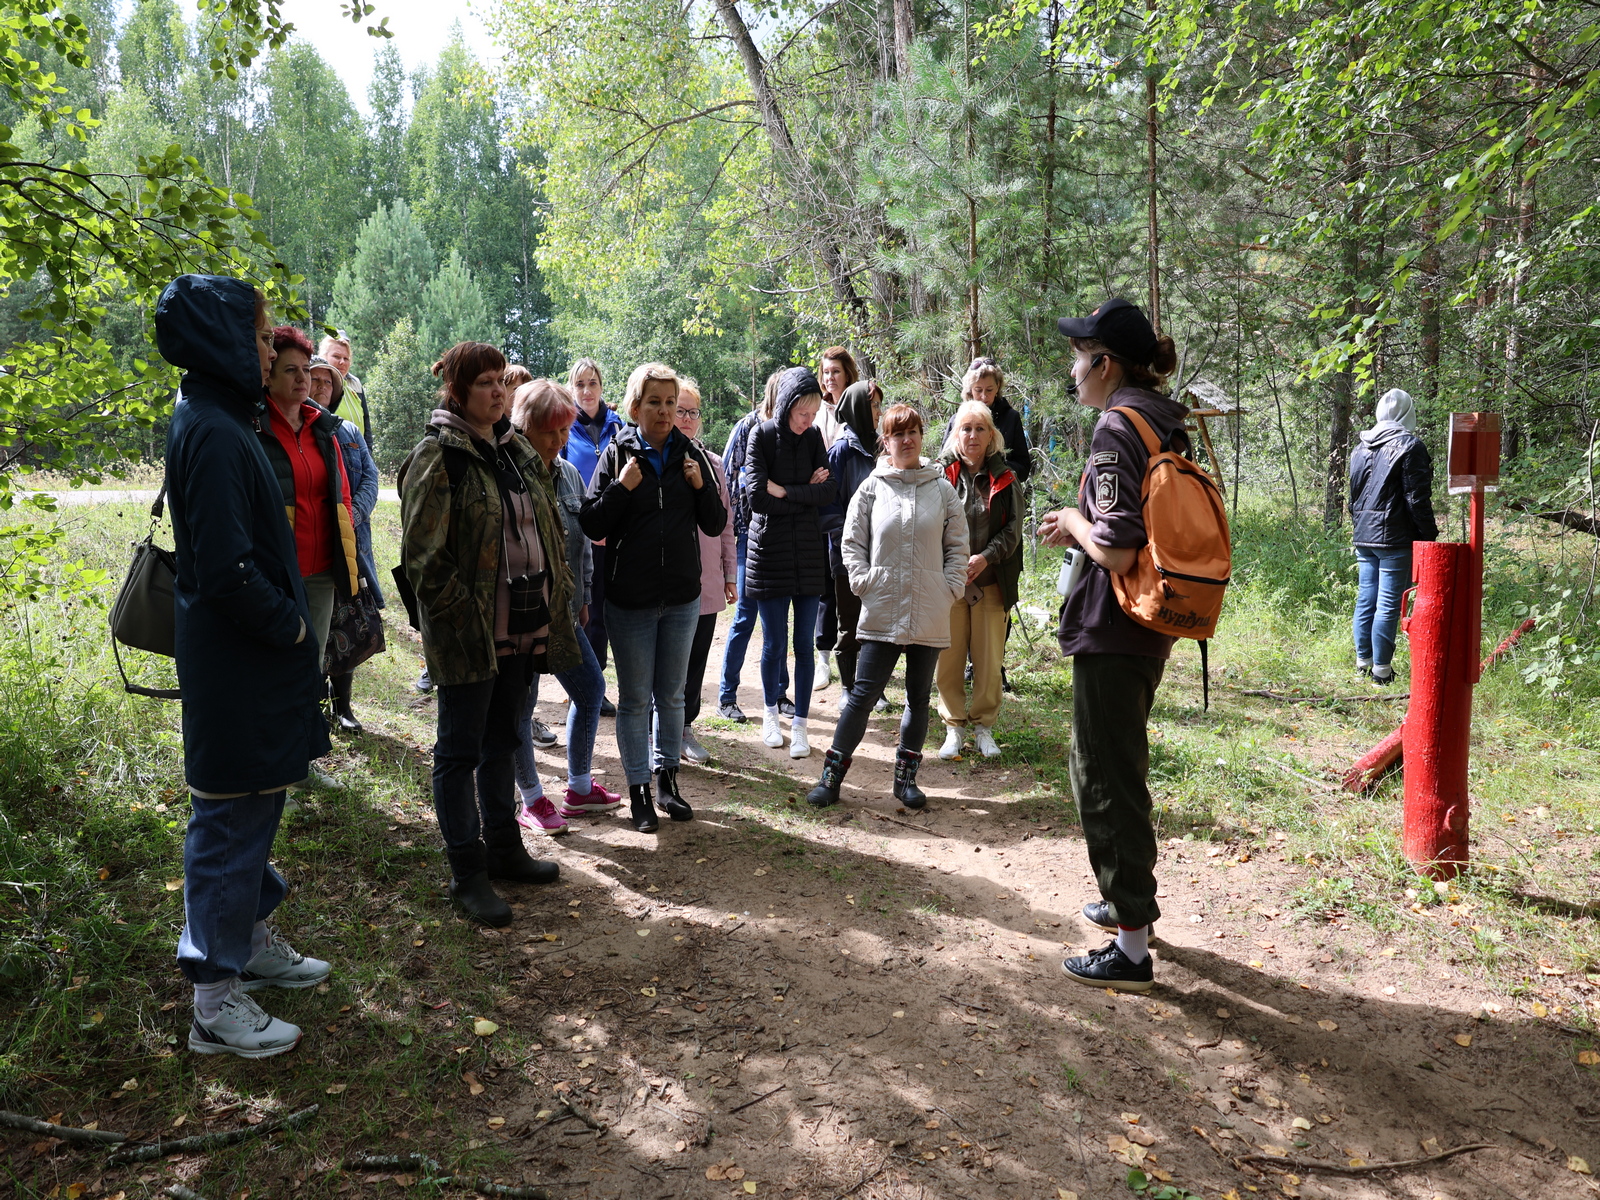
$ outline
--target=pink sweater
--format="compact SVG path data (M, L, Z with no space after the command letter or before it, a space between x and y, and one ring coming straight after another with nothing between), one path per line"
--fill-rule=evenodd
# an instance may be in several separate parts
M704 616L720 613L726 608L725 585L736 582L736 536L733 522L730 517L719 536L713 537L700 533L700 553L702 572L702 585L700 614ZM715 472L717 485L725 510L731 512L728 490L722 458L702 445L702 449L711 463Z

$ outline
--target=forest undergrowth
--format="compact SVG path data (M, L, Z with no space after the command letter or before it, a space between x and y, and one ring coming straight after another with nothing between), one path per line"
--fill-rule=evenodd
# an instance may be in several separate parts
M297 1053L250 1066L197 1059L183 1049L188 997L172 956L182 918L181 857L185 812L177 706L122 695L107 638L104 609L146 514L138 505L106 504L67 513L67 558L110 571L113 579L85 593L12 607L0 640L0 1104L48 1119L181 1133L321 1104L321 1118L296 1135L294 1161L277 1163L289 1191L324 1177L352 1147L449 1142L457 1169L499 1176L512 1160L494 1125L445 1099L520 1068L544 1049L540 1024L500 1021L492 1037L475 1034L477 1018L516 1007L517 976L483 932L451 917L427 787L433 704L409 689L420 659L390 607L390 651L358 674L357 704L370 732L338 746L332 766L344 788L317 794L285 821L275 856L294 886L278 917L299 945L339 964L334 979L314 992L273 995L270 1011L309 1027ZM1438 888L1415 874L1399 853L1400 773L1358 797L1338 787L1340 773L1403 717L1408 666L1403 647L1392 692L1356 679L1347 634L1355 580L1347 546L1264 502L1241 508L1235 524L1235 581L1211 655L1211 707L1202 707L1198 654L1190 642L1177 647L1153 719L1151 777L1164 853L1197 874L1262 863L1255 903L1303 929L1335 938L1325 961L1336 971L1390 959L1402 996L1443 963L1479 980L1519 1016L1546 1019L1593 1047L1600 948L1591 901L1600 872L1599 672L1581 644L1544 625L1483 679L1477 694L1472 766L1473 869ZM1057 839L1077 833L1066 771L1072 676L1053 646L1055 556L1042 549L1031 566L1011 653L1017 690L1000 723L1004 776L957 763L953 779L998 790L1008 821ZM693 777L755 854L856 891L864 922L939 919L954 902L877 885L879 866L830 846L792 773L728 765ZM1549 615L1587 561L1533 522L1492 523L1484 637L1497 640L1529 611ZM561 948L577 916L588 893L517 896L518 927ZM204 1168L210 1196L250 1189L261 1150L247 1146L214 1153ZM11 1185L32 1196L73 1182L51 1151L8 1159ZM382 504L374 523L380 564L395 560L398 508ZM169 665L144 660L134 670L156 680ZM738 730L709 720L719 739Z

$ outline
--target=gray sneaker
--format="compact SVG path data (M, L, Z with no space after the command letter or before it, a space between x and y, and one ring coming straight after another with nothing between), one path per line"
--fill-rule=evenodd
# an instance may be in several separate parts
M331 975L331 965L327 962L300 954L285 940L279 936L275 928L269 926L267 945L250 959L240 977L240 989L249 992L268 987L281 987L295 989L313 986L326 980Z
M252 997L236 986L215 1017L205 1021L197 1014L193 1016L188 1044L192 1052L203 1054L230 1054L253 1059L265 1058L293 1050L299 1043L302 1033L299 1027L266 1014Z
M682 760L698 765L706 763L710 759L710 754L698 741L691 728L687 726L683 729L680 755Z
M534 746L543 749L554 747L557 743L557 736L550 726L535 718L530 721L531 733L531 739Z

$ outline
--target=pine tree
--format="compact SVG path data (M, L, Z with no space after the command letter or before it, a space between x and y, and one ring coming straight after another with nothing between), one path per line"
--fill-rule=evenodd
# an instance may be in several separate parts
M496 341L497 333L481 290L456 250L452 249L448 259L423 289L418 321L418 332L424 353L438 355L460 341Z
M405 148L407 116L403 98L406 85L405 67L393 42L384 40L374 54L373 70L368 90L368 98L372 113L369 123L369 146L373 197L379 208L404 198L408 193L408 165Z
M437 406L437 382L430 370L433 356L423 349L410 316L402 316L389 331L365 380L371 398L375 457L380 469L389 472L395 471L422 436L433 408Z
M399 200L379 210L360 227L353 257L341 268L334 286L330 323L345 329L353 341L357 358L377 354L386 336L403 316L410 319L414 329L423 288L434 269L434 251L404 200Z

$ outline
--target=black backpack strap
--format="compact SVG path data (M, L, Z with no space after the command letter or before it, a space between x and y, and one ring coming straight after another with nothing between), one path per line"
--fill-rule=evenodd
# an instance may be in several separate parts
M1205 711L1209 711L1209 681L1208 658L1208 639L1202 639L1198 642L1202 663L1203 697L1203 707Z
M458 489L467 472L469 460L473 455L459 448L440 443L440 447L448 478L452 490ZM438 441L438 428L430 425L424 435Z

